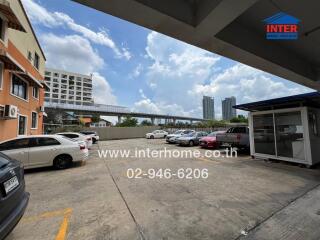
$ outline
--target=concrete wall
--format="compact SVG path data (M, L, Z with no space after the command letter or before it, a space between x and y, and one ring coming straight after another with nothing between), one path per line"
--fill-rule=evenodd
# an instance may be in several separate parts
M149 127L116 127L96 128L89 128L86 130L90 130L95 131L99 134L100 138L100 140L107 140L122 139L139 138L144 138L146 133L156 130L161 128L157 126L151 126Z

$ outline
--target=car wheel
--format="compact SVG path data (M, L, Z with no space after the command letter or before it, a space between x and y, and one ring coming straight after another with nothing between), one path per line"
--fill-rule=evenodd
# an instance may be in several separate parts
M192 146L190 147L194 146L194 142L192 140L190 141L189 142L189 146Z
M167 136L165 134L163 138L166 138Z
M93 145L94 144L98 141L94 138L92 138Z
M68 155L60 155L56 157L53 164L56 169L65 169L69 167L70 167L70 166L72 162L72 157Z
M151 134L150 139L154 139L154 136L152 135Z

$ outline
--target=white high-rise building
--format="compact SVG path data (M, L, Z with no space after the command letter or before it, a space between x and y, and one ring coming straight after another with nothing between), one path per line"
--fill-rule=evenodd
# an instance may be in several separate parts
M212 97L207 96L203 96L202 105L203 103L203 118L206 119L215 119L215 115L214 102L214 98Z
M50 86L50 90L45 91L45 101L55 103L83 105L89 105L93 103L92 88L92 76L83 75L81 74L63 71L54 69L46 68L45 73L45 82Z
M223 101L222 99L222 116L223 120L229 120L237 116L236 111L236 109L232 107L236 105L236 98L232 96L233 97L227 98L226 97Z

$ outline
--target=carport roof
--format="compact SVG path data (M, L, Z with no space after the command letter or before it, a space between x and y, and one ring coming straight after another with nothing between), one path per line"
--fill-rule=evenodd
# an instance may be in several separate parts
M256 111L260 111L274 109L286 108L302 106L308 106L313 107L320 108L320 92L312 92L308 93L290 96L278 98L255 102L237 105L233 107L240 110L250 111L251 112Z

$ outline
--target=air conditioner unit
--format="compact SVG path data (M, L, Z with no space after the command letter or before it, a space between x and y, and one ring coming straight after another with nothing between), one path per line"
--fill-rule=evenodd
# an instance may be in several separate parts
M44 106L40 106L39 110L40 108L40 112L45 112L45 107Z
M17 106L11 105L5 105L4 116L4 118L10 118L14 119L17 118L18 114L18 110Z

